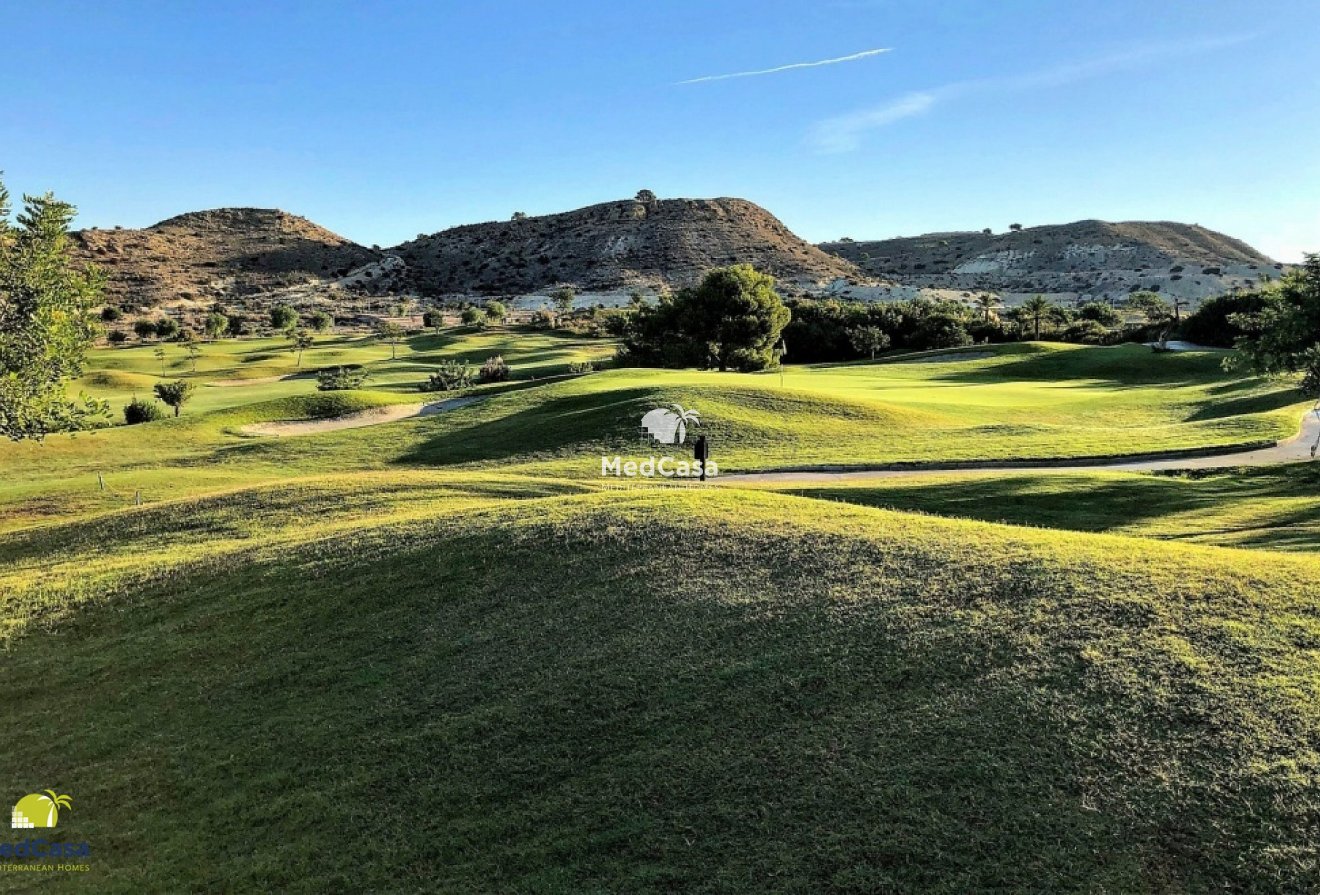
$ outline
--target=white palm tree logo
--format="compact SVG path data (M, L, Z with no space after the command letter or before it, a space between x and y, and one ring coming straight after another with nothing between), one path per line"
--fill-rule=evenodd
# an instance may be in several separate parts
M658 407L646 413L642 419L642 425L656 441L662 444L681 444L685 442L687 431L687 423L700 424L699 414L697 410L685 410L680 404L672 404L673 410Z

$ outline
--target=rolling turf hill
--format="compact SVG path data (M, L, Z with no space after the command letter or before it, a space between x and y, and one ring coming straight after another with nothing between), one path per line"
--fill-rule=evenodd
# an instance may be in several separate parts
M303 364L364 363L370 390L319 394L281 339L207 342L195 373L181 349L159 362L149 345L95 350L81 388L119 403L164 378L199 384L181 418L0 447L0 706L9 727L0 758L22 792L55 786L75 799L51 837L92 843L88 873L42 875L42 891L838 892L1099 891L1117 892L1310 891L1320 885L1318 775L1320 503L1311 469L1185 478L1100 474L869 486L772 488L602 479L601 452L654 453L636 431L645 409L674 402L696 409L727 468L1096 454L1260 441L1295 433L1301 397L1285 383L1231 378L1217 353L1026 344L756 374L620 369L568 377L567 366L607 355L609 340L501 328L411 336L400 349L354 336L322 337ZM474 389L475 404L395 423L283 439L250 435L253 422L324 417L423 399L415 385L442 359L507 358L515 379ZM1 873L0 891L31 891L30 874Z
M1314 849L1320 818L1312 792L1320 728L1314 559L943 520L774 494L676 489L581 493L569 482L399 471L282 482L0 537L8 642L1 704L12 730L3 758L33 781L57 780L76 796L60 831L93 843L90 874L44 874L43 891L273 890L627 892L1308 891L1320 880ZM31 879L5 873L0 891L25 891Z
M969 231L941 233L876 241L843 241L821 244L821 248L857 264L870 275L924 288L993 292L1012 297L1042 293L1053 297L1119 299L1138 289L1154 290L1170 298L1195 300L1256 284L1261 276L1277 276L1283 267L1239 240L1196 225L1167 222L1109 222L1090 220L1063 225L1040 226L996 234Z

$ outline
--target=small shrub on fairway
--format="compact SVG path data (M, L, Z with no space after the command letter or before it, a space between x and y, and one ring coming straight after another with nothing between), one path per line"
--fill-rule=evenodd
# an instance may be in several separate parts
M361 365L355 364L324 368L316 371L317 387L319 391L339 391L359 389L369 375Z
M502 382L508 380L510 373L508 365L500 355L496 355L487 359L482 365L479 375L480 382L485 383Z
M463 361L451 361L442 362L438 367L435 372L429 375L427 380L419 385L419 390L428 392L456 391L468 388L473 385L476 375L475 368Z
M164 418L164 413L160 405L154 401L148 401L135 397L123 409L125 424L133 425L160 420Z

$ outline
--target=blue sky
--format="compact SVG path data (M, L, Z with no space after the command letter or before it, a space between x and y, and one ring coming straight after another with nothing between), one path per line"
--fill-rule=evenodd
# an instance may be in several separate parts
M1320 21L1314 1L1177 0L909 2L902 0L776 0L348 3L44 2L0 5L0 31L5 37L0 163L12 192L52 190L81 207L80 224L142 226L183 211L230 205L276 206L306 216L359 242L386 245L456 224L559 211L652 189L662 197L742 196L764 205L810 241L1098 219L1179 219L1225 231L1289 262L1320 246ZM840 58L844 61L737 77L718 77Z

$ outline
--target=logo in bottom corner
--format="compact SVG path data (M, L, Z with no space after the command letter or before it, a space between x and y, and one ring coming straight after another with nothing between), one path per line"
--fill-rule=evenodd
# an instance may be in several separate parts
M67 794L57 794L52 790L47 790L43 793L30 794L20 799L13 807L11 815L11 828L16 829L53 828L57 826L60 808L71 809L73 799Z

